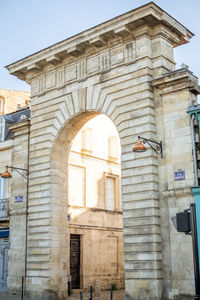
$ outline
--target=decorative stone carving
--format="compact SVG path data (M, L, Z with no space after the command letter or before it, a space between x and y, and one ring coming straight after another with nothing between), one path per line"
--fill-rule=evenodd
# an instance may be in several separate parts
M105 52L101 54L100 55L100 68L101 72L103 72L109 70L110 66L110 55L108 51Z

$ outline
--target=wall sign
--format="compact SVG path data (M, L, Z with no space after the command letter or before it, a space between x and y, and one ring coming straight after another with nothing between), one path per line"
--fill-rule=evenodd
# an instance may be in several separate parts
M177 171L179 172L174 172L174 180L177 181L181 180L185 180L185 171Z
M23 202L23 196L15 196L15 203Z

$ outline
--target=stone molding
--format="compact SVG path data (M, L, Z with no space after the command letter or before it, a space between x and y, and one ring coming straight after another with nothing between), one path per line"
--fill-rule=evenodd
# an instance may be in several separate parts
M24 121L10 125L9 128L11 130L13 137L15 137L26 134L29 132L30 124L30 120L25 120L27 121Z
M102 74L122 65L132 63L135 61L136 55L135 44L135 40L124 45L123 45L104 51L97 55L84 58L77 62L70 65L63 66L54 71L51 71L38 77L33 80L31 84L32 88L32 96L41 95L46 92L52 90L56 88L63 88L65 85L74 83L76 81L80 82L87 79L89 77L98 74Z
M80 57L86 53L91 52L95 53L104 47L109 46L113 43L119 44L119 40L137 39L145 34L154 38L158 36L162 36L170 42L174 47L188 42L193 35L191 32L155 4L151 2L147 4L99 25L58 43L7 66L6 67L9 71L12 74L23 80L30 82L27 74L38 74L47 64L54 65L60 64L65 58L69 58L70 62L74 58ZM82 76L86 73L83 69L86 63L82 62L80 75Z
M162 195L167 198L172 197L180 197L188 195L190 195L191 197L192 193L192 187L180 187L182 188L178 188L166 190L162 191Z
M158 89L162 90L161 95L162 95L188 88L192 93L196 94L196 95L200 93L200 89L198 85L198 78L190 71L184 68L182 68L177 70L167 73L161 77L151 80L152 85Z
M0 145L0 150L3 150L12 148L13 144L13 141L11 140L6 140L8 141L1 142Z

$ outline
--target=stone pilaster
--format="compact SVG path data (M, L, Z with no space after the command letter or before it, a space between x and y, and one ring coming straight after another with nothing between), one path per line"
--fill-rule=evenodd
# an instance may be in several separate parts
M191 189L194 184L194 176L190 119L186 111L191 104L196 102L196 95L198 92L197 78L189 71L185 69L181 69L166 74L152 81L154 88L154 95L156 111L156 120L158 131L158 139L163 141L164 158L159 165L159 183L161 228L162 244L164 284L163 296L167 299L172 298L176 295L183 294L192 295L194 288L193 276L192 245L191 238L180 233L177 233L171 221L171 217L175 216L176 213L188 208L191 202L193 202L193 197ZM185 179L181 180L175 180L175 173L180 171L184 172Z
M12 174L11 182L11 193L9 206L10 224L10 235L9 239L10 243L9 254L8 281L8 287L9 291L14 292L20 292L21 290L22 276L26 276L26 253L27 231L27 186L28 182L23 176L14 171ZM28 154L29 132L29 121L25 121L10 126L10 130L12 131L13 137L12 157L11 162L13 167L28 169ZM22 202L16 202L15 199L16 196L23 196ZM27 173L22 171L23 175Z

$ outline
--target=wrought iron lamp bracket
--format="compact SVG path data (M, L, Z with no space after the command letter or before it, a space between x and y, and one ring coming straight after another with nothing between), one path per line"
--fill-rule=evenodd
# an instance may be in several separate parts
M156 142L156 141L144 138L145 137L138 136L139 141L141 139L144 144L147 143L150 147L150 148L156 152L156 153L161 155L161 158L163 158L163 152L162 141L158 142ZM152 145L153 144L155 145Z
M11 166L6 166L6 169L10 168L13 172L13 170L16 171L18 173L26 179L28 178L28 170L27 169L19 168ZM23 175L20 171L25 171L27 176Z

